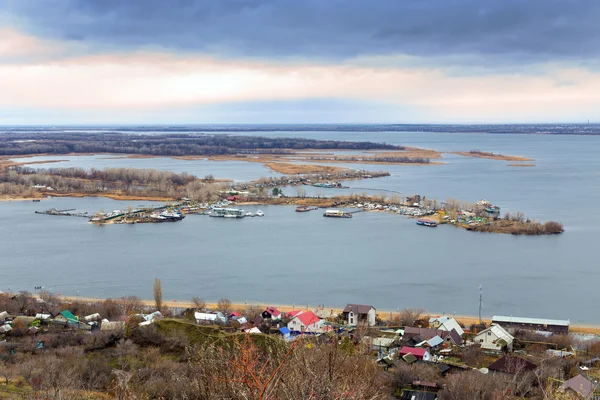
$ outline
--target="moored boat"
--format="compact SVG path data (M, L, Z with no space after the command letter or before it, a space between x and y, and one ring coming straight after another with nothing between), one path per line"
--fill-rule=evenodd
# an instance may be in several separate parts
M430 227L437 227L439 223L438 222L433 220L425 219L423 219L421 218L416 221L417 225L420 225Z
M313 210L314 208L310 206L298 206L295 211L298 212L305 212Z
M263 217L265 215L263 211L259 210L256 212L256 216L261 217Z
M324 214L323 215L324 217L341 218L352 218L352 213L341 211L343 210L326 210Z

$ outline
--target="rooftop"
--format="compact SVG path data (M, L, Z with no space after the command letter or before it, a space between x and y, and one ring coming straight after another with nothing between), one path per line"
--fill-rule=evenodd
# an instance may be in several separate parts
M552 319L530 318L523 317L503 316L493 316L492 321L495 323L499 323L503 322L507 323L526 324L552 325L559 326L570 326L570 320L556 320Z

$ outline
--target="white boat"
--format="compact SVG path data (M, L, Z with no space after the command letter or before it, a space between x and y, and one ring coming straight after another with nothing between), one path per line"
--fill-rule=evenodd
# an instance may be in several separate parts
M255 215L250 212L248 212L244 215L247 217L252 217Z
M265 215L263 211L259 210L256 212L256 216L261 217L263 217Z
M246 214L244 210L240 209L226 208L213 208L211 212L210 211L209 216L214 217L239 218L244 218Z

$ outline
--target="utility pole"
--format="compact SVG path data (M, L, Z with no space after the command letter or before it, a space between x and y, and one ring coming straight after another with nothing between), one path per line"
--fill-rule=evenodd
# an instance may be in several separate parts
M482 310L483 298L483 294L482 285L480 285L479 288L480 295L479 298L479 321L480 327L482 324Z

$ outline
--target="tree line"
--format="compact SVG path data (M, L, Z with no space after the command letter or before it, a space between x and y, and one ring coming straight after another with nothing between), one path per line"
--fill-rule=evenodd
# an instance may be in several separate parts
M273 138L220 134L195 134L183 135L179 134L160 135L86 132L77 134L60 132L49 132L45 131L32 133L6 132L0 140L0 155L10 155L89 153L106 153L160 155L166 156L217 155L229 155L241 153L287 154L292 150L312 149L333 150L361 150L384 149L402 150L404 147L381 143L306 139L302 138Z

